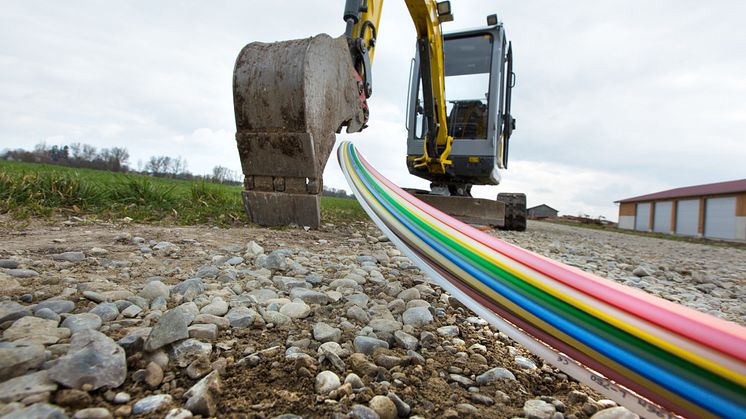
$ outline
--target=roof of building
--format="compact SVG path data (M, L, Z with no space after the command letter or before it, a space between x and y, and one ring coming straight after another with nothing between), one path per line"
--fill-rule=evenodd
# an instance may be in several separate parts
M746 192L746 179L738 180L691 186L667 190L650 194L620 200L614 202L621 203L660 200L695 196L727 194L731 193Z
M527 211L530 210L536 209L542 207L546 207L554 211L558 212L559 211L545 204L541 204L527 209Z

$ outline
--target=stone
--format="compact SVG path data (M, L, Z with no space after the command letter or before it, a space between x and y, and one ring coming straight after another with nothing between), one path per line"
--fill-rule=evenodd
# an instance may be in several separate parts
M159 280L154 280L146 283L142 290L140 291L139 295L144 298L150 302L159 297L161 297L167 300L170 296L170 291L169 287Z
M553 405L542 400L532 399L525 402L523 407L524 415L527 419L551 419L556 411L555 407Z
M478 393L472 393L470 396L470 400L473 402L484 405L489 406L493 405L495 402L493 399L485 395Z
M390 391L387 396L395 405L399 417L409 417L411 412L411 407L394 393Z
M200 357L193 361L192 361L186 369L187 375L192 379L198 379L203 377L209 373L212 369L212 366L208 358L204 357Z
M260 255L264 253L264 249L258 244L254 241L250 241L247 245L246 247L246 251L244 255L244 257L248 258L249 259L253 259Z
M619 406L601 410L591 416L591 419L639 419L640 417L624 407Z
M390 347L386 341L366 336L357 336L353 341L355 352L362 353L367 355L371 355L375 350L379 348L383 348L387 349Z
M347 317L358 321L358 322L367 324L370 318L366 310L361 307L357 305L353 305L347 309L346 313Z
M172 408L163 419L191 419L193 416L192 412L186 409L182 408Z
M537 367L534 362L530 359L525 357L519 356L515 356L514 360L516 364L520 368L529 370L533 370L537 369Z
M70 388L81 388L85 385L89 385L91 389L97 389L103 387L115 388L120 386L126 378L127 368L124 349L115 343L112 339L101 333L91 329L85 329L75 333L72 337L68 353L60 359L49 371L49 378Z
M210 304L205 305L200 311L201 314L209 314L217 316L223 316L228 312L229 308L228 304L223 298L219 297L215 297Z
M404 311L402 315L402 320L405 325L410 325L414 327L421 327L427 325L433 321L433 317L428 308L426 307L411 307Z
M419 342L417 338L401 330L396 330L393 335L397 345L405 349L412 350L416 350L419 345Z
M41 365L46 359L44 346L37 344L28 344L30 345L8 346L0 346L0 381L4 381L24 374L31 369L35 369Z
M50 392L57 390L58 385L50 380L46 369L33 373L16 377L0 383L0 402L8 403L21 400L27 397Z
M200 267L194 277L201 278L213 278L217 277L220 272L219 267L212 265L207 265Z
M0 259L0 268L9 269L14 269L18 268L19 264L17 261L10 259Z
M248 295L252 297L259 304L265 305L269 300L278 298L278 294L275 290L267 288L261 288L248 292Z
M654 273L653 272L647 268L642 266L639 266L634 269L632 273L634 275L638 277L643 277L650 276Z
M184 396L187 400L184 407L194 414L206 417L211 417L216 415L220 395L222 391L222 384L220 376L217 371L213 371L198 382L187 391Z
M236 328L246 328L252 325L257 317L258 317L258 313L255 311L246 307L234 307L224 316L229 322L231 327Z
M437 337L432 333L428 331L423 331L420 336L420 345L425 348L433 348L437 346L438 342Z
M98 407L94 407L90 408L86 408L78 411L73 415L73 419L109 419L113 417L111 413L106 408Z
M447 337L455 337L459 336L460 332L458 326L455 326L451 325L449 326L444 326L437 328L437 332L440 336Z
M114 397L113 402L117 404L122 404L127 403L129 402L131 398L130 394L129 394L125 392L117 392Z
M168 408L172 405L173 400L172 396L165 394L160 395L155 395L146 397L136 402L132 408L132 413L136 415L141 415L148 414L164 410Z
M311 314L311 309L305 302L298 300L290 303L284 304L279 310L280 313L285 315L291 318L297 319L301 319L306 317Z
M65 252L57 254L53 254L52 259L57 261L76 262L80 262L84 260L85 256L83 252L76 251L74 252Z
M75 309L75 305L72 301L60 299L51 299L40 302L35 306L34 310L35 312L43 308L47 308L58 314L65 313L70 313Z
M324 305L332 302L329 296L323 293L313 290L305 288L291 288L290 295L291 300L299 299L308 304L319 304Z
M339 342L341 335L342 331L323 322L317 322L313 327L313 333L314 339L320 342Z
M145 369L145 373L143 378L145 382L149 387L154 389L159 387L162 382L164 378L164 373L161 367L157 363L150 361Z
M189 337L188 330L188 318L181 306L170 310L164 313L153 328L145 342L144 347L145 351L153 351L170 343Z
M177 343L173 344L170 351L169 356L178 366L183 368L188 366L191 362L200 357L209 357L212 352L212 344L208 343L203 343L198 340L190 338Z
M355 373L351 373L346 376L346 377L344 381L345 384L350 383L353 389L357 389L365 387L364 383L360 377L356 374Z
M177 295L186 296L187 294L191 294L192 298L203 293L205 289L202 279L198 278L192 278L184 281L172 287L170 291L170 295Z
M143 309L139 306L135 304L132 304L126 308L121 312L122 316L126 318L132 318L136 317L141 313L143 312Z
M421 297L420 292L417 288L411 288L401 291L397 296L397 298L407 301L418 299Z
M369 322L369 325L375 333L382 332L391 333L402 328L402 324L398 321L387 319L374 319Z
M6 274L12 277L19 278L30 278L35 277L39 275L39 273L33 270L29 269L10 269L4 272Z
M382 354L375 357L375 363L380 366L385 367L383 368L390 369L402 365L405 361L401 358L397 356Z
M188 331L189 337L203 341L213 342L217 339L218 333L218 326L214 324L194 324L188 327Z
M277 325L283 325L288 323L292 320L290 317L277 311L265 310L262 316L266 323L271 323Z
M193 324L212 324L218 327L218 329L228 329L230 326L230 321L222 317L206 314L200 314L195 317Z
M329 393L334 390L335 390L341 386L340 380L337 374L331 371L326 370L321 372L316 376L315 383L315 389L316 393L324 395Z
M351 411L349 415L352 419L381 419L377 412L370 408L363 405L357 404L353 406Z
M91 313L82 313L78 314L73 314L64 319L60 327L68 328L73 335L81 331L88 330L98 330L102 324L102 320L98 315Z
M45 403L36 403L29 406L12 412L3 416L3 419L66 419L69 417L65 414L64 410L59 407Z
M23 290L20 282L13 278L0 272L0 290L2 290L8 295L15 295L20 294Z
M0 324L10 321L14 321L19 319L23 317L32 315L31 310L27 307L17 303L13 301L0 301Z
M62 338L70 337L70 330L58 328L56 321L43 319L29 316L25 316L17 320L7 329L3 333L3 339L7 341L21 341L25 343L53 344L58 342Z
M55 395L54 400L55 404L76 409L83 408L91 404L93 399L88 392L76 389L61 389Z
M274 254L266 255L262 254L257 256L254 260L255 267L267 269L271 271L284 271L288 269L288 264L284 256L272 253Z
M381 419L396 419L398 416L398 412L396 406L393 401L389 398L385 396L377 395L372 398L369 402L369 407L375 411Z
M89 312L100 317L104 322L108 322L116 319L119 315L119 311L115 303L100 303Z
M498 380L503 379L515 380L516 379L512 372L504 368L500 367L496 367L489 370L477 376L476 379L477 384L481 386L491 384Z

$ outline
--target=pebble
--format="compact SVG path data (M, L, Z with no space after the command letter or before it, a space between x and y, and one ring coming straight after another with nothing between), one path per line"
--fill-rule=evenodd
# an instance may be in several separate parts
M294 319L300 319L305 318L309 316L311 312L311 308L304 302L300 300L285 304L280 308L279 312L282 314Z
M61 317L51 309L49 308L42 308L35 311L34 315L39 318L55 321L58 325L59 321L60 323Z
M537 367L534 362L530 359L525 357L519 356L515 356L514 360L516 364L520 368L528 370L533 370L537 369Z
M398 417L398 412L395 403L388 397L380 395L376 395L369 402L369 407L376 412L381 419L394 419Z
M220 375L217 371L213 371L199 381L186 392L184 396L187 400L183 406L194 414L206 417L211 417L216 415L220 395L222 391L222 383Z
M402 315L402 320L405 325L410 325L414 327L421 327L426 325L430 323L434 320L432 315L427 307L413 307L406 309Z
M73 415L73 419L107 419L112 418L112 414L106 408L98 407L94 407L90 408L86 408L78 411Z
M108 322L116 319L120 313L115 303L100 303L89 312L100 317L104 322Z
M315 381L315 389L316 393L324 395L329 393L334 390L338 389L341 385L339 376L335 373L331 371L326 370L321 372L316 376Z
M486 385L493 383L498 380L503 379L515 380L516 379L512 372L504 368L500 367L496 367L489 370L481 374L476 377L476 383L481 386Z
M110 338L100 332L90 329L84 329L73 334L68 352L49 370L49 378L70 388L81 388L86 385L95 390L102 387L117 388L124 382L127 372L127 366L124 349Z
M436 329L437 333L441 336L446 337L455 337L459 336L460 332L458 326L451 325L449 326L443 326Z
M50 392L57 390L58 385L49 379L46 369L40 371L16 377L0 383L0 402L8 403L21 400L27 397Z
M12 301L0 301L0 324L4 323L8 321L14 321L23 317L28 316L32 314L31 310L27 307Z
M129 394L125 392L118 392L114 397L113 402L117 404L122 404L127 403L129 402L131 398L130 394Z
M75 251L73 252L65 252L57 254L53 254L51 259L58 261L75 262L79 262L85 260L85 256L83 252Z
M191 362L200 357L209 357L213 349L212 344L202 342L196 339L190 338L173 344L169 353L170 359L175 362L178 366L183 368L188 366Z
M357 404L352 407L352 409L350 413L350 417L354 419L381 419L377 412L370 408L363 405Z
M396 407L397 413L399 417L409 417L411 411L411 407L394 393L390 391L387 396L394 404Z
M246 307L234 307L225 315L225 319L229 321L231 327L236 328L247 328L253 324L258 315L255 311Z
M3 419L60 419L67 418L63 409L59 407L45 403L36 403L27 407L21 408L3 416Z
M192 412L186 409L182 408L175 408L170 410L164 418L165 419L191 419L193 416Z
M341 335L342 331L323 322L317 322L313 327L313 333L314 339L320 342L339 342Z
M555 407L553 405L542 400L533 399L525 401L523 408L524 416L528 419L551 419L556 411Z
M228 312L229 308L228 303L220 297L215 297L210 304L206 305L200 309L200 314L208 314L218 316L223 316Z
M78 314L74 314L69 316L62 321L61 327L68 328L73 335L81 331L88 330L98 330L102 325L102 319L98 315L91 313L82 313Z
M382 340L366 336L358 336L354 338L353 344L355 352L362 353L367 355L371 355L376 349L380 348L384 348L388 349L389 347L388 343Z
M217 339L218 333L218 326L214 324L194 324L188 327L188 337L196 339L202 341L206 341L213 342Z
M9 269L14 269L18 268L19 264L17 261L10 259L0 259L0 268Z
M185 313L185 309L180 306L170 310L164 313L152 329L145 342L144 347L145 351L153 351L170 343L183 339L188 338L188 326L189 324L188 317Z
M164 410L171 406L173 399L171 395L165 394L160 395L155 395L146 397L136 402L132 407L132 413L136 415L142 415Z
M627 409L627 408L619 406L620 407L614 407L601 410L591 416L591 419L639 419L640 417Z
M314 290L303 288L292 288L290 292L290 299L292 300L299 299L308 304L319 304L323 305L331 303L331 298L326 294Z
M6 274L12 277L19 278L30 278L35 277L39 275L39 273L33 270L29 269L10 269L3 272Z
M73 312L75 305L72 301L59 299L61 300L48 300L42 301L37 304L35 308L35 312L41 309L47 308L58 314Z
M34 343L27 345L14 345L0 346L0 381L4 381L24 374L31 369L39 367L46 359L44 346Z

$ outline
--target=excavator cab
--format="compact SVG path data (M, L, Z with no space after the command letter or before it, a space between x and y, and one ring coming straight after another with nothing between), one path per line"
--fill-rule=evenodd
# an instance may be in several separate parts
M433 173L426 167L416 164L416 159L422 154L428 128L427 117L423 110L423 93L419 51L413 60L408 97L407 116L407 164L410 174L432 181L434 190L449 190L449 195L467 195L471 184L497 185L500 180L499 170L507 168L509 139L516 122L510 114L511 90L516 79L512 71L512 49L506 38L502 24L492 15L488 20L493 19L495 23L484 28L448 33L443 35L445 90L448 135L453 138L451 151L448 157L453 163L446 167L445 173Z

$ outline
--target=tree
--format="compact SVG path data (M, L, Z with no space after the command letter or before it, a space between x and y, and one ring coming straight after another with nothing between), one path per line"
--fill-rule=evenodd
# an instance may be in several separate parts
M213 167L211 180L215 183L223 183L227 180L229 169L220 165Z

